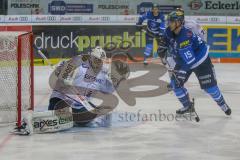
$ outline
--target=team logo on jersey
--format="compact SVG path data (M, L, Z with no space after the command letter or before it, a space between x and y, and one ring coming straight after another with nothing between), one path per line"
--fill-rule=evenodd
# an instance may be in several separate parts
M102 84L104 80L102 79L97 78L96 76L92 75L86 73L84 76L84 78L89 80L94 81L101 84L101 82Z
M188 40L184 41L180 43L180 48L187 47L185 46L189 45L190 41Z
M163 21L160 19L155 19L156 22L161 23Z
M189 9L195 10L199 10L203 5L204 4L200 1L202 0L194 0L190 2L188 6L191 8Z
M153 22L149 25L153 28L157 27L157 24Z

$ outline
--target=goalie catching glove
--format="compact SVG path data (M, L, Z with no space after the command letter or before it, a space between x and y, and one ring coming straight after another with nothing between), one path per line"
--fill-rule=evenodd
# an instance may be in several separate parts
M112 83L115 88L117 88L121 81L126 80L129 76L130 70L128 64L123 62L120 60L113 60L111 65L111 69L109 74L108 75L109 78L108 78Z

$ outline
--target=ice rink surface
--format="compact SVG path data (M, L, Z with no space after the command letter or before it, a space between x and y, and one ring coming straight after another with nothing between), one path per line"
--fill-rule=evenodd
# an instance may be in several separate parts
M240 64L215 64L215 67L219 86L227 102L232 109L233 113L231 117L226 117L225 115L210 97L200 90L198 82L193 74L186 86L189 90L191 97L195 97L195 107L201 119L199 123L188 121L177 121L168 116L169 120L155 120L134 119L134 121L118 119L117 113L128 113L146 115L152 113L159 113L160 110L162 114L169 115L174 114L176 109L180 108L180 105L172 92L166 94L162 96L150 98L138 98L136 106L130 107L120 100L120 103L116 109L114 115L112 127L90 128L76 128L69 131L51 134L36 134L32 136L18 136L9 134L11 127L0 127L0 160L97 160L194 160L240 160ZM51 71L48 67L35 67L35 104L37 110L45 109L48 104L48 99L50 92L48 85L48 76ZM160 79L168 80L168 76L166 75ZM136 77L138 73L134 73Z

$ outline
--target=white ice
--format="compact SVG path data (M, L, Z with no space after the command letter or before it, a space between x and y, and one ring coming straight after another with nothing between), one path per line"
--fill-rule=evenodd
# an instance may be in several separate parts
M232 109L233 113L231 117L226 117L213 100L200 90L197 80L193 75L187 85L191 96L195 98L196 104L195 106L201 119L199 123L187 121L152 121L124 122L124 125L119 124L109 128L89 128L75 129L65 132L50 134L38 134L31 136L19 136L8 134L12 127L0 127L0 160L67 160L113 160L191 160L195 159L200 160L240 160L240 76L240 64L215 64L218 81L219 86L227 102ZM158 110L168 115L173 114L180 105L172 92L162 96L151 98L138 98L137 103L135 107L129 107L121 100L115 112L130 113L137 114L139 111L141 114L158 113ZM48 76L51 71L48 67L35 67L35 103L37 110L46 109L50 89L48 86ZM167 75L163 79L168 80Z

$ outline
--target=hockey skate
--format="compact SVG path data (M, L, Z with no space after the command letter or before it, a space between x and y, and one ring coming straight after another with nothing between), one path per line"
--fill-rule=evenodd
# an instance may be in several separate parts
M232 111L231 112L231 108L226 104L224 104L221 108L227 116L230 116Z
M148 62L145 60L143 63L145 68L148 64Z
M24 117L21 122L21 126L19 127L17 123L16 126L12 132L11 133L18 135L31 135L33 132L33 126L31 125L32 123L32 111L28 111L30 112L25 112L24 115Z
M198 115L195 110L194 104L194 100L193 98L192 102L191 102L189 107L184 107L178 110L176 110L176 117L181 118L185 118L187 119L189 117L191 121L192 117L194 118L197 123L198 121L199 123L200 119Z
M11 133L18 135L29 135L30 133L30 131L27 126L27 123L23 122L21 126L19 128L18 126L14 128L14 129Z

